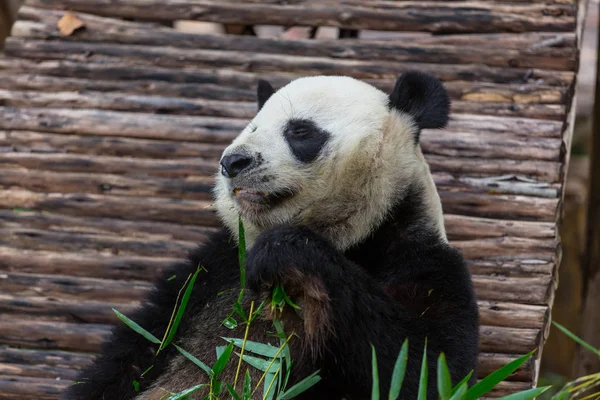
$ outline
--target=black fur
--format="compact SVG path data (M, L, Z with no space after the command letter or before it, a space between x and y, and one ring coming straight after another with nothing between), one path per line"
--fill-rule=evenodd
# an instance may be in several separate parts
M418 144L420 129L436 129L445 127L449 118L450 100L446 90L439 80L430 75L415 71L410 71L401 75L398 79L392 92L389 96L390 106L413 117L419 129L414 138Z
M266 102L275 92L275 91L271 84L267 81L262 79L258 81L257 91L257 95L258 109L260 111Z
M407 233L407 218L420 210L412 208L421 202L417 200L407 205L399 202L394 212L372 237L343 254L332 247L328 241L305 227L277 227L261 234L247 256L248 286L258 292L276 282L285 284L288 276L298 272L321 283L331 301L333 334L324 338L319 358L303 362L305 372L320 369L323 380L304 399L368 399L371 388L371 343L376 347L383 393L387 391L391 377L391 372L402 342L408 337L410 344L408 367L401 398L413 400L416 396L424 338L428 338L429 377L436 377L436 360L440 352L445 352L454 384L476 366L478 335L477 309L469 274L459 253L442 241L435 234L424 231L416 239ZM159 279L147 305L131 317L158 337L164 333L178 292L187 277L201 264L209 271L199 276L177 337L185 337L191 316L202 313L206 303L216 300L218 292L233 287L239 278L237 249L225 231L220 231L184 264L174 266ZM156 347L126 326L120 326L115 329L114 337L104 346L101 357L77 379L83 383L71 387L64 399L132 399L135 395L132 384L134 379L140 381L142 390L161 374L174 353L171 347L154 357ZM435 379L430 379L428 399L437 399ZM150 365L155 365L144 378L139 375ZM178 277L173 280L165 280L174 274ZM290 293L299 290L287 287Z
M313 121L306 119L290 119L284 131L284 136L294 156L301 162L306 163L313 161L319 154L323 147L327 142L331 135L330 133L318 127Z

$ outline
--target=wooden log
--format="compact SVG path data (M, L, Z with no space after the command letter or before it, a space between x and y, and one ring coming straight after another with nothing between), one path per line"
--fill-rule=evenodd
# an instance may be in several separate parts
M18 377L7 375L0 375L0 387L3 389L0 392L0 399L5 400L13 400L17 398L20 400L55 400L59 399L61 395L72 382L68 380L59 380L48 378Z
M180 116L165 116L142 113L88 110L0 107L0 128L49 131L61 133L85 133L95 135L137 137L147 139L161 139L180 140L196 142L225 143L230 143L246 125L246 121L230 119L206 117Z
M123 80L119 81L75 78L66 76L39 75L36 71L39 64L20 60L0 58L0 88L8 90L31 90L47 92L73 91L80 92L89 91L124 94L141 94L212 100L254 102L256 98L255 88L232 87L207 83L179 83L156 80ZM444 83L452 100L479 103L489 102L503 104L507 103L520 105L551 104L562 104L566 102L566 88L545 85L538 83L530 84L526 83L520 84L483 83L467 81L448 81ZM370 82L379 88L388 92L392 89L393 82L379 80ZM25 69L33 73L24 73ZM85 63L80 66L85 70Z
M41 296L51 298L60 298L66 301L72 301L97 300L114 303L126 303L141 300L151 287L148 282L134 281L125 281L125 279L102 279L64 275L46 275L39 271L39 273L0 273L0 285L3 289L2 294L22 297ZM146 274L139 273L138 278L146 281L155 279L158 275L159 269L155 268ZM167 264L160 267L165 268Z
M332 26L353 29L368 29L402 31L425 31L434 33L509 32L548 31L571 32L575 27L575 9L573 5L553 4L510 4L502 5L494 3L443 3L432 1L375 4L368 8L351 5L343 1L323 2L310 2L298 5L263 4L232 2L222 2L195 0L178 1L176 5L168 5L156 0L138 0L134 1L112 0L32 0L28 5L93 13L99 15L169 21L184 19L223 23L252 25L259 24L293 26L299 25L314 26Z
M138 173L164 177L197 175L202 176L212 176L217 173L216 164L225 146L201 143L158 140L149 140L133 138L68 135L27 131L0 131L0 164L5 168L23 167L56 171L85 172L100 172L124 174L134 174ZM512 174L542 182L553 183L560 182L561 164L555 161L521 160L472 158L427 154L426 158L432 171L485 177ZM87 154L100 156L89 157L83 156Z
M192 225L196 224L216 227L220 225L210 202L186 200L156 198L124 197L111 195L83 194L39 193L23 190L12 190L10 191L0 191L0 208L14 208L57 212L69 215L111 218L117 216L127 220L140 220L170 222ZM499 195L473 193L440 191L445 213L456 213L464 215L505 219L524 219L547 222L554 221L557 210L558 199L548 199L525 196Z
M451 107L451 111L457 113L466 113L486 115L513 117L521 117L562 121L566 115L566 107L562 105L528 104L517 105L509 103L483 102L475 102L453 101Z
M453 114L446 130L455 131L478 132L484 131L495 132L508 132L531 137L535 137L562 138L563 128L562 122L552 121L542 121L534 119L522 118L512 118L471 114Z
M546 83L553 84L572 80L573 72L519 68L505 68L466 64L434 64L411 62L371 61L335 59L320 57L295 56L245 52L233 52L218 50L197 50L152 46L108 44L99 43L27 40L12 37L7 39L5 46L5 53L10 56L36 60L54 60L85 62L95 64L110 64L117 67L121 62L129 66L153 66L155 77L160 71L155 67L186 69L192 71L210 68L224 68L245 72L276 73L292 73L296 75L346 75L361 79L382 79L395 80L402 71L417 70L433 74L442 80L472 80L502 83L527 81L534 75L545 78Z
M0 90L0 104L7 106L39 108L61 108L82 109L89 108L120 111L147 112L161 114L178 114L204 116L239 118L250 118L255 115L257 108L256 103L242 102L230 102L215 100L204 100L154 96L115 94L91 91L83 93L79 92L64 92L42 93L35 91L16 91Z
M17 165L29 168L34 168L82 172L90 171L116 173L147 173L158 176L214 175L217 171L214 166L225 148L225 144L216 144L166 140L146 139L106 136L44 133L21 130L17 131L0 131L0 152L4 166ZM82 157L75 154L85 154L100 155L103 157Z
M338 40L296 40L266 39L250 36L191 34L168 28L150 28L143 25L139 27L125 26L112 23L119 20L105 18L99 21L98 17L88 18L90 14L77 14L87 28L75 35L67 36L60 34L55 21L57 16L44 16L46 10L29 8L29 13L36 13L38 20L43 19L47 22L17 21L12 28L12 36L36 40L53 40L82 41L94 43L115 43L133 45L167 46L188 49L221 50L274 54L296 55L314 57L326 57L340 59L379 60L406 62L461 64L479 64L491 66L518 68L536 68L572 71L576 69L576 48L564 47L560 48L546 47L495 50L494 46L456 46L365 40L342 41Z
M518 328L496 327L480 325L480 351L486 352L511 353L525 354L535 349L540 345L541 333L540 329L524 329Z
M33 322L30 320L13 318L5 315L0 315L0 343L15 346L24 346L32 348L70 350L89 352L98 352L101 344L109 337L110 331L110 327L105 325L95 324L82 324L55 322L37 321Z
M51 232L43 230L16 228L2 228L0 232L0 246L46 250L50 251L95 252L103 253L107 252L115 254L159 256L167 254L171 256L184 258L188 253L197 247L197 243L183 241L137 238L128 238L91 234L86 234L78 232Z
M456 241L477 238L500 238L508 235L523 238L556 239L556 227L554 223L546 222L539 222L519 221L515 220L507 221L458 215L448 214L444 215L447 234L450 240Z
M136 238L158 238L164 240L189 241L199 243L205 240L208 235L216 230L216 228L188 225L184 225L162 222L128 221L117 218L89 218L71 217L63 215L43 212L34 212L6 210L0 210L0 228L29 228L60 232L75 232L87 234ZM514 230L518 236L518 232L529 233L534 237L543 234L532 226L531 229L521 229L517 226ZM503 221L498 221L498 231L503 231ZM496 226L491 221L488 226Z
M542 329L549 320L550 310L548 306L528 305L512 303L478 300L480 315L480 324L484 325L499 326L517 328L523 328Z
M485 259L473 260L465 260L472 274L479 275L484 275L510 277L523 277L536 278L540 276L552 276L556 266L556 261L552 255L547 255L543 257L522 257L509 260L498 257L490 257Z
M525 382L508 382L504 381L495 386L492 390L485 395L482 399L493 398L501 398L512 394L530 389L533 387L533 383L531 381Z
M444 172L456 174L470 174L480 176L492 176L512 174L534 179L542 182L555 183L560 182L561 170L561 162L556 162L529 160L522 160L494 159L461 158L449 156L440 156L426 153L425 157L429 165L432 172Z
M139 303L135 302L127 303L112 303L104 301L84 300L80 299L72 300L68 300L55 297L28 296L0 294L0 312L8 315L15 314L29 315L37 320L42 320L48 317L58 317L59 321L68 322L102 324L116 324L118 320L112 310L113 308L126 315L131 315L134 310L139 307ZM10 375L19 375L19 373L13 373ZM0 364L0 371L2 371L2 364Z
M66 379L67 380L75 380L78 371L59 366L35 365L26 365L14 364L0 363L0 376L21 376L37 378L48 378L58 380Z
M42 192L80 193L107 194L122 196L157 197L181 199L212 201L213 177L193 176L182 178L168 178L124 176L107 174L93 174L60 172L60 173L29 169L6 169L0 176L0 189L9 190L13 188Z
M472 278L475 290L481 300L487 300L509 302L515 302L523 304L544 305L548 305L553 289L551 286L552 277L543 275L530 278L517 278L498 276L474 276Z
M167 68L124 61L116 58L105 64L91 63L87 60L81 61L55 60L42 60L12 59L0 58L0 70L22 73L32 73L37 72L47 75L76 78L129 81L134 80L145 80L178 83L222 85L229 87L239 87L245 90L255 88L259 79L266 78L276 87L281 87L303 74L273 71L267 74L238 71L229 69L200 69L196 66L188 68ZM443 81L475 81L477 85L489 83L494 84L541 84L543 88L553 86L564 91L573 81L575 74L571 72L549 71L538 69L502 69L487 67L479 67L475 68L468 66L445 68L431 64L418 64L411 67L424 68ZM394 64L394 71L382 79L365 79L369 83L389 92L397 77L403 71ZM313 75L332 73L329 71L313 71ZM353 76L351 69L346 74Z
M513 219L523 219L547 222L552 222L556 221L558 206L558 199L548 199L525 196L501 195L493 195L473 194L461 192L455 192L439 191L443 207L445 212L471 216L476 216L492 218ZM519 207L518 211L515 207Z
M96 254L38 251L0 246L0 270L15 273L51 274L109 279L150 279L147 277L155 277L159 269L181 260L166 257L118 256L110 254ZM14 275L9 286L16 285ZM129 289L120 289L125 293ZM27 286L23 286L23 290L27 290Z
M0 104L6 106L29 107L70 108L76 109L87 108L93 108L105 110L145 112L164 114L208 116L239 118L250 118L255 114L257 106L252 102L234 102L215 100L187 99L174 97L116 94L93 91L87 92L56 92L48 93L32 91L0 90ZM458 114L463 113L496 116L533 118L540 119L561 120L565 114L565 107L561 105L549 105L527 104L517 105L509 103L475 102L455 101L452 105L452 112Z
M534 257L540 254L552 254L557 251L558 243L555 239L537 239L506 237L482 239L463 241L451 241L452 245L459 249L467 259L478 259L492 257Z
M492 158L504 158L512 160L526 160L561 161L561 140L553 138L537 138L512 135L507 133L499 134L481 134L469 132L454 132L447 134L439 131L423 130L420 142L424 153L429 154L459 157Z
M61 366L73 370L81 369L89 365L93 358L92 354L70 352L55 350L36 350L22 349L6 347L0 348L0 363L23 365L43 365L59 367Z
M531 179L526 179L511 174L502 176L484 177L464 176L456 177L448 173L433 173L432 175L438 191L467 192L502 194L511 194L531 196L547 198L555 198L559 197L560 185L541 182Z
M522 355L517 355L494 353L479 353L478 358L477 376L480 378L484 378L498 369L513 361ZM531 358L507 378L508 381L520 381L529 382L533 379L535 368L534 360Z
M179 200L174 199L123 197L107 195L75 194L45 193L37 193L20 190L13 190L9 191L0 191L0 207L7 208L21 208L63 212L68 215L73 215L99 217L114 217L118 216L124 219L133 220L142 219L146 220L183 223L210 226L219 226L211 204L203 201Z

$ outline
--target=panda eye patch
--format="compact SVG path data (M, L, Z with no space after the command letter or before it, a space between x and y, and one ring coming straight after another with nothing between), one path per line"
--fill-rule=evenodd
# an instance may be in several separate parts
M284 129L284 136L294 156L301 162L306 163L313 161L318 155L331 135L325 130L321 128L312 121L307 119L290 119Z

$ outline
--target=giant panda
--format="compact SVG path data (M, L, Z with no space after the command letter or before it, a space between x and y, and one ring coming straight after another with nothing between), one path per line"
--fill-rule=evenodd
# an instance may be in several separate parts
M296 333L289 343L293 360L291 381L297 381L319 369L320 382L297 398L318 399L370 399L372 380L372 344L377 352L382 393L389 387L394 364L404 339L409 338L409 359L401 398L416 400L423 348L426 339L430 372L428 398L437 399L435 376L437 355L444 352L455 384L476 367L478 340L478 311L469 273L460 254L447 242L440 199L418 141L422 129L444 128L449 118L449 98L441 82L421 72L402 73L390 94L351 77L325 76L300 78L275 91L267 81L258 82L258 114L222 154L215 190L215 207L224 225L183 263L168 268L140 309L128 317L161 339L187 276L202 267L174 342L210 366L216 361L215 347L225 344L221 337L244 337L242 324L232 331L222 325L238 295L240 282L238 252L239 218L245 226L247 285L244 307L266 297L274 285L280 285L301 310L282 314L284 327ZM81 373L76 384L66 391L63 399L156 400L207 381L206 375L171 345L157 355L157 346L122 324L116 327L95 362ZM267 310L264 318L253 321L248 340L279 345ZM235 365L224 370L222 380L232 383ZM263 372L250 368L254 384ZM202 399L207 392L198 391L189 398Z

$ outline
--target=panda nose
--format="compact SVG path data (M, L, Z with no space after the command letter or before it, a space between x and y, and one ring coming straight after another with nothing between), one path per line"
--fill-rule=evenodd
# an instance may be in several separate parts
M225 156L221 159L220 163L222 167L222 174L226 177L230 178L234 178L242 172L249 169L254 166L255 162L253 157L241 154L234 154Z

